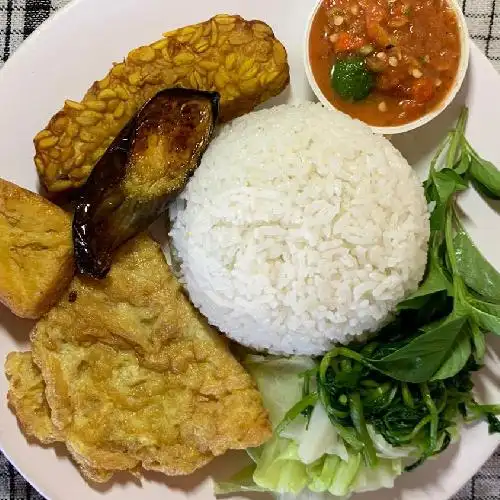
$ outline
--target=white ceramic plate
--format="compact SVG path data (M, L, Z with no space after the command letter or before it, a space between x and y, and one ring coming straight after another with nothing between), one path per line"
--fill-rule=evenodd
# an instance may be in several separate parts
M120 60L132 48L155 40L166 30L204 20L217 13L237 13L247 18L259 18L269 23L287 48L291 65L291 89L279 100L312 99L303 67L303 31L315 0L185 0L76 0L46 23L26 42L0 72L0 176L31 189L38 188L34 166L32 138L61 106L65 98L79 99L92 82L106 74L112 62ZM238 468L239 454L222 457L207 468L190 477L166 479L158 474L148 474L142 485L125 476L113 484L93 489L84 481L62 448L45 448L26 442L5 402L7 383L0 368L0 447L30 482L49 500L113 499L128 500L178 498L212 498L209 474L227 475ZM473 46L469 72L462 90L451 107L433 122L420 130L398 137L393 141L424 177L428 157L457 117L461 105L465 103L470 107L468 138L480 153L500 166L497 128L500 121L500 77L477 48ZM464 430L460 444L452 447L437 460L399 479L395 489L358 497L373 500L445 500L454 494L484 463L500 441L498 437L489 437L485 425L478 425ZM486 204L471 190L460 200L468 220L468 228L485 255L496 267L500 269L500 236L497 230L500 222L494 207ZM0 363L11 350L28 348L27 337L33 323L17 319L4 309L0 309ZM494 349L500 350L500 343L490 336L490 359L478 382L483 396L492 401L500 401L500 368Z

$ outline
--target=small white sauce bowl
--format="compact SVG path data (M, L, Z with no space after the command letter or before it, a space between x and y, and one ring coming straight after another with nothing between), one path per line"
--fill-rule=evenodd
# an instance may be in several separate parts
M470 51L470 41L468 27L460 6L456 0L448 0L450 6L456 14L460 38L461 54L456 77L453 85L446 96L437 107L420 118L402 125L376 127L378 126L370 126L374 133L386 135L393 135L411 131L425 125L441 113L453 100L459 91L463 83L468 68ZM323 93L317 83L311 67L309 45L312 25L316 15L324 0L319 0L316 4L310 17L307 24L305 44L305 67L308 80L311 87L318 100L328 108L336 110L334 106Z

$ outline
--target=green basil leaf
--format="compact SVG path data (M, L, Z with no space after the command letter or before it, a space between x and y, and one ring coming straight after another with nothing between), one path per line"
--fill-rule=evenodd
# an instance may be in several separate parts
M487 331L490 331L500 336L500 305L481 301L471 298L468 302L471 312L473 317L482 328Z
M451 169L455 163L457 154L464 145L464 137L465 127L467 122L468 116L468 109L464 107L458 119L455 129L452 133L450 142L446 156L446 166Z
M431 299L431 295L425 294L421 295L412 295L402 302L398 304L397 309L398 311L409 310L416 310L414 311L420 310L426 306ZM420 289L414 293L417 294Z
M500 301L500 274L482 255L472 241L464 229L460 226L454 240L455 251L458 271L466 285L489 300L494 301Z
M399 310L412 309L419 309L427 303L427 297L441 291L447 291L449 295L452 295L452 286L445 273L441 264L440 252L441 242L441 237L435 233L432 238L430 245L426 275L424 279L417 290L397 306Z
M484 362L484 357L486 352L486 348L485 335L481 330L475 321L470 321L470 331L474 347L475 355L475 359L478 364L482 365Z
M448 168L445 168L437 172L431 174L434 189L429 188L429 196L435 196L436 205L431 215L430 222L431 230L437 231L441 231L445 224L446 211L450 200L455 193L462 191L468 188L468 183L453 170Z
M472 352L468 326L466 323L457 337L449 355L439 369L434 375L431 380L442 380L453 377L463 369L470 357Z
M411 323L407 323L406 329L410 328L410 330L418 329L427 324L435 323L436 321L446 317L453 309L453 301L448 296L447 292L443 291L426 297L427 301L420 309L411 311L413 312ZM411 328L414 324L415 328Z
M472 179L472 183L477 192L482 196L489 199L496 200L500 199L500 198L497 198L495 194L490 191L483 185L474 179Z
M430 227L431 231L441 231L444 226L446 217L446 213L447 207L443 204L438 201L430 217Z
M454 170L458 175L462 175L466 174L470 167L471 159L470 155L464 150L462 150L462 153L458 162L454 165Z
M428 382L438 370L450 352L459 334L468 318L453 313L443 321L436 324L432 324L425 328L423 333L401 348L378 360L370 360L371 365L387 375L404 382L419 383Z
M445 168L433 174L433 179L439 198L442 203L446 204L452 195L468 188L468 183L453 170L448 168Z
M426 197L427 202L429 203L433 201L437 201L438 200L438 196L436 188L433 182L431 177L429 177L423 184L424 188L424 192Z
M473 179L483 187L485 188L485 192L490 194L489 198L500 199L500 171L490 162L481 158L477 155L472 155L469 172Z
M436 171L440 169L439 167L442 159L444 155L443 154L447 147L449 146L452 139L456 132L455 130L448 132L437 148L435 153L431 161L430 166L430 173L429 177ZM429 178L425 181L424 187L426 187L426 184L430 182Z
M471 313L469 301L470 295L460 275L455 275L453 282L453 293L454 299L453 308L453 312L456 316L461 317L469 317Z

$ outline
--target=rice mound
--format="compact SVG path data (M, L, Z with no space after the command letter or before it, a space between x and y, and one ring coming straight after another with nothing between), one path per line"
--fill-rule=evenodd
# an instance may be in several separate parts
M188 186L171 208L171 238L183 281L193 302L214 326L242 345L274 353L316 355L327 351L333 343L345 343L360 335L380 328L400 301L416 289L424 273L429 232L429 216L422 186L406 160L384 137L374 135L367 126L339 112L332 112L319 104L303 103L277 107L248 114L225 126L211 144Z

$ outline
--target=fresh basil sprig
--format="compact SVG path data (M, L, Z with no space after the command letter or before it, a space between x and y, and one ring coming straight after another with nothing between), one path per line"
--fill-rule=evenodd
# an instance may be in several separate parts
M418 334L397 350L378 360L367 360L373 368L401 381L416 383L452 377L462 370L471 356L481 363L484 356L484 332L489 331L500 335L500 275L475 247L456 215L455 195L468 188L468 179L472 178L490 192L500 194L500 172L488 161L482 159L466 140L464 134L467 118L467 110L463 109L454 131L446 137L432 162L428 178L424 184L427 201L434 207L431 217L431 233L426 274L418 290L399 305L399 311L410 310L421 311L437 298L437 294L447 293L453 304L442 309L442 317L436 322L420 326Z

